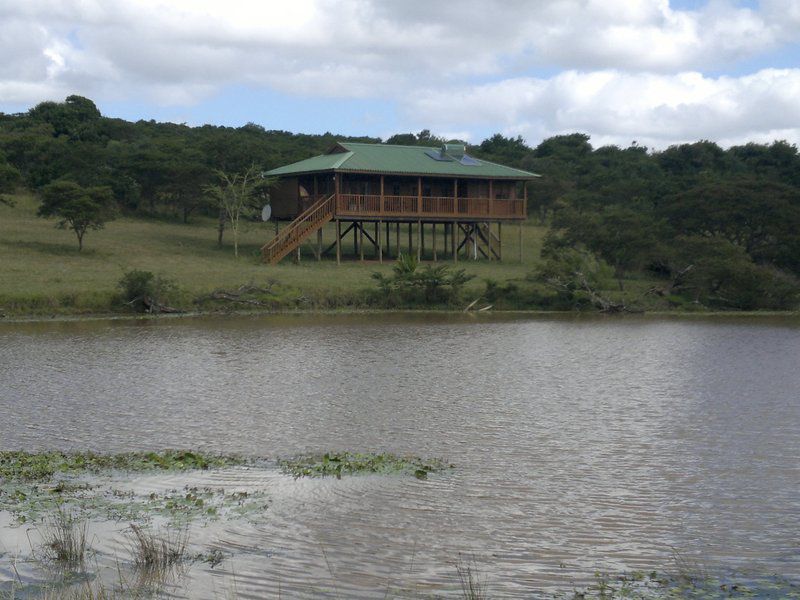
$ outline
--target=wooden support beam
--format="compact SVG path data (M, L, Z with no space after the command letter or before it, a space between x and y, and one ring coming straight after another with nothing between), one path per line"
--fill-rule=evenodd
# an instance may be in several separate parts
M519 262L522 263L523 261L523 224L521 221L519 224Z
M383 262L383 249L382 238L379 231L382 224L383 223L379 221L376 225L376 239L378 243L377 245L378 251L378 255L379 263L382 264ZM387 229L387 235L388 233L388 227Z
M383 173L380 177L380 210L381 214L385 214L385 208L384 185L384 177Z
M390 226L389 222L386 222L385 227L386 231L385 236L385 245L387 257L389 256L391 251L390 238Z
M364 260L364 225L362 220L358 225L359 235L359 257L361 262L365 261Z
M421 256L424 257L426 248L425 247L425 230L424 225L421 225L419 229L419 233L420 239L419 241L421 249Z
M420 214L422 210L422 178L421 175L418 179L417 199L416 214Z
M399 221L396 224L396 256L399 257L400 253L400 245L401 229Z
M454 263L458 263L458 248L456 238L456 231L459 227L458 222L451 223L451 240L452 254Z
M336 257L337 265L341 264L341 221L338 219L336 219Z
M432 225L432 241L433 263L437 262L437 246L436 225L435 221Z
M316 257L318 261L321 261L322 253L323 235L322 226L317 231L317 242Z
M411 254L413 250L412 229L412 224L410 221L408 224L408 252L409 256Z
M422 249L422 221L418 219L417 226L418 231L417 240L417 262L421 261L422 257L421 253Z
M498 222L498 260L502 261L502 222Z

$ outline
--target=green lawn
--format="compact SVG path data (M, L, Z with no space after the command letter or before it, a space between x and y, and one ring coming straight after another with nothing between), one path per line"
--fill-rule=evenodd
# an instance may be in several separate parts
M343 248L346 256L338 267L333 257L316 262L311 245L305 245L301 262L296 265L289 256L277 267L260 263L259 248L274 235L274 224L246 223L241 236L239 258L234 257L230 232L226 232L225 245L220 249L216 243L216 222L212 219L197 217L188 225L167 220L123 218L110 222L103 230L87 232L83 251L79 252L74 232L55 228L55 220L36 217L37 200L29 195L19 195L13 208L0 204L0 309L9 314L31 314L47 312L93 312L109 310L109 302L123 273L132 269L151 271L174 280L187 296L194 297L219 288L233 288L246 283L261 285L274 281L313 297L336 296L374 286L370 273L379 270L390 271L393 258L378 264L367 247L364 263L352 256L352 234ZM481 288L486 277L501 281L525 277L537 264L545 228L527 222L523 227L523 262L519 263L518 226L510 225L503 228L503 262L460 260L458 264L476 277L471 285ZM334 240L334 225L329 223L324 232L325 246ZM404 225L401 235L401 250L406 251L407 233ZM431 237L429 230L426 235L429 258ZM395 243L392 227L392 250ZM441 228L438 234L441 248Z

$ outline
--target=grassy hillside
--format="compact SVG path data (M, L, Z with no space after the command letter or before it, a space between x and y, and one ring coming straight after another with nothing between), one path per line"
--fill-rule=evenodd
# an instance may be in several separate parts
M168 221L122 218L108 223L104 230L87 232L83 251L79 252L73 231L56 229L55 220L38 218L35 213L39 201L29 195L17 195L14 207L0 205L0 312L10 315L101 312L124 309L114 297L119 279L130 269L151 271L173 280L180 290L178 301L184 308L191 308L193 298L220 288L229 289L248 283L262 286L273 280L293 294L311 299L313 306L332 306L353 304L363 289L375 287L370 274L376 271L390 272L392 260L388 260L382 265L371 259L369 247L364 264L348 256L339 267L330 257L317 263L310 245L304 248L300 265L287 258L279 266L266 266L259 261L259 248L275 234L273 224L247 223L241 236L240 257L234 258L229 231L222 249L216 245L216 222L212 219L196 217L189 225ZM504 281L522 278L533 270L537 262L545 229L529 223L523 227L524 263L519 263L518 231L516 226L504 227L504 262L460 261L458 265L477 277L468 285L481 290L485 278ZM334 226L330 223L323 234L326 245L334 240ZM352 255L352 236L348 236L344 251ZM407 235L403 229L401 244L406 244Z

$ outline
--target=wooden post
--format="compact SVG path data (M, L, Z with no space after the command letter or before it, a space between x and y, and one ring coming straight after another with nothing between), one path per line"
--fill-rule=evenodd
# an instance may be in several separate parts
M376 222L376 239L378 246L378 253L379 263L382 264L383 262L383 247L382 238L380 230L381 228L382 222ZM388 228L387 231L388 234Z
M396 224L396 256L398 256L399 258L400 252L400 246L401 228L399 220Z
M385 210L384 203L384 175L380 175L380 211L381 215L383 215Z
M387 256L389 256L391 251L390 238L390 226L388 222L387 221L385 225L386 233L386 240L385 244L386 248L386 252Z
M421 253L422 247L421 245L422 241L422 221L418 219L418 223L417 248L417 262L421 261L422 257Z
M458 222L451 223L451 242L453 258L454 263L458 263L458 245L456 233L458 229Z
M419 229L421 252L421 254L424 258L425 254L425 232L424 225L421 225Z
M437 262L437 248L436 225L435 221L432 225L432 240L433 262Z
M355 257L358 253L358 232L357 221L353 221L353 254Z
M297 263L300 263L301 259L301 245L303 244L298 244L296 250L296 259Z
M317 231L317 249L316 253L318 262L319 261L321 261L322 247L322 237L323 233L322 231L322 227L320 227Z
M523 198L523 215L521 216L527 217L527 182L523 182L523 191L524 189Z
M453 209L452 214L457 214L458 210L458 178L454 179L454 196ZM445 242L445 247L446 245L446 240ZM445 231L446 233L446 228Z
M477 261L478 257L478 236L477 232L478 224L473 222L472 230L473 252L473 260Z
M364 230L363 221L359 222L358 232L359 244L358 242L360 262L364 260Z
M502 222L498 222L498 260L502 261Z
M417 214L421 214L422 206L421 207L422 201L422 180L421 175L418 179L418 186L417 203L416 210Z
M337 265L339 265L341 261L341 221L338 219L336 219L336 255Z
M522 263L523 261L523 223L524 222L520 221L519 226L519 262Z
M409 220L408 227L408 252L409 256L411 254L413 249L412 234L412 224Z

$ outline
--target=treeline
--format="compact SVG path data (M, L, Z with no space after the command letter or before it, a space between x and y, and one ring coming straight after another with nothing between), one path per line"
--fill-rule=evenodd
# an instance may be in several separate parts
M337 140L380 142L374 138L350 138L327 133L320 135L293 134L285 131L268 131L258 125L250 124L237 128L212 126L190 127L185 125L150 121L131 122L103 116L91 100L78 96L69 96L65 102L43 102L23 114L0 114L0 193L11 191L16 184L37 191L56 180L69 180L86 188L109 187L121 210L131 213L173 215L186 221L193 213L217 210L204 192L207 186L216 182L215 172L240 173L253 165L268 169L324 152Z
M762 144L750 143L725 149L710 141L676 145L655 153L635 143L626 148L611 146L593 148L587 135L578 133L548 138L534 148L527 146L521 137L511 138L498 134L468 149L475 156L542 174L542 179L530 184L528 214L550 227L542 252L544 263L534 278L555 290L558 308L592 306L604 309L626 307L599 294L611 279L622 290L627 279L638 278L660 282L645 291L662 297L669 305L690 305L720 309L796 309L800 298L800 158L797 147L784 141ZM426 132L393 136L388 143L436 145L445 141ZM528 292L522 295L541 307L543 299ZM494 299L502 302L502 286L493 287ZM518 286L510 285L506 291L519 295Z
M678 145L655 152L639 145L592 147L588 136L579 133L552 137L531 148L521 139L498 134L468 149L477 157L540 173L543 178L530 184L528 210L533 218L550 227L543 251L543 265L535 278L555 291L563 307L597 303L597 292L608 279L621 289L635 278L659 281L652 291L670 303L734 309L796 308L800 292L800 156L796 146L780 141L769 144L751 143L724 149L709 141ZM309 135L267 130L253 123L237 128L210 126L195 127L149 121L130 122L102 116L91 100L72 95L62 103L44 102L23 114L0 115L0 195L22 185L36 192L57 181L70 181L89 189L108 189L121 210L134 214L165 214L186 220L194 213L217 210L204 193L218 171L241 172L254 164L266 170L324 152L337 140L381 142L374 138L349 138L332 134ZM427 131L392 136L385 143L435 145L446 142Z

